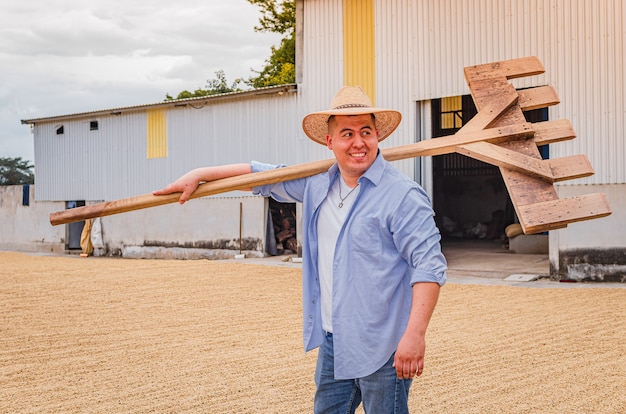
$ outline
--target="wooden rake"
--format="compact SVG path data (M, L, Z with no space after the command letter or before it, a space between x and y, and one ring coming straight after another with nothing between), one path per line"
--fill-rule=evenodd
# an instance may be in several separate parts
M523 58L468 67L464 71L478 113L454 135L381 150L386 160L391 161L422 156L442 155L456 152L499 167L524 233L531 234L565 227L570 223L602 217L612 214L605 194L599 193L563 199L559 199L553 184L559 181L591 176L594 172L586 156L581 155L545 160L541 159L538 146L576 138L570 121L560 120L532 123L527 123L522 112L558 104L559 100L553 87L545 86L517 91L507 80L540 74L546 70L536 57ZM310 176L326 171L336 160L328 159L278 169L222 179L201 184L190 198L196 198ZM147 194L51 213L50 220L52 225L62 224L142 209L177 202L180 193L158 196Z

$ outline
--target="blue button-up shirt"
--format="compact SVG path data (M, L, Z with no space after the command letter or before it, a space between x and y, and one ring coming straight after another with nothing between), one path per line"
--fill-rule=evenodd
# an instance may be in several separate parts
M419 282L434 282L442 286L446 280L446 262L440 247L440 234L434 222L431 204L424 190L416 183L398 171L379 154L374 163L359 180L360 190L338 236L333 263L333 334L335 370L336 379L360 378L371 374L385 364L394 352L407 326L412 300L412 285ZM335 163L327 172L310 177L254 188L254 193L272 197L281 202L303 202L302 220L303 334L305 351L321 346L325 334L322 328L318 265L317 222L321 205L339 176L339 169ZM251 162L252 172L281 167L255 162Z

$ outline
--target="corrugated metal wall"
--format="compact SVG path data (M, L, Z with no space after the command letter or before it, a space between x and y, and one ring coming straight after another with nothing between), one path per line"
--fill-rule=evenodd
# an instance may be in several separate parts
M416 2L406 1L375 1L377 59L376 64L378 106L393 108L401 112L403 116L403 120L396 132L381 144L381 148L410 144L424 139L418 124L421 120L416 118L417 105L413 97L413 91L415 87L415 72L420 70L419 66L414 66L414 24L412 17ZM422 182L420 175L421 158L414 158L394 162L394 166L417 181Z
M555 87L562 103L549 109L550 119L569 118L578 134L578 138L569 142L553 144L550 150L552 157L586 153L597 172L590 178L565 182L560 185L626 183L626 170L622 161L626 155L626 146L623 134L626 122L624 71L626 60L624 52L626 5L620 0L375 0L376 48L376 85L377 105L394 107L403 113L404 119L400 128L382 146L401 145L428 137L428 131L422 136L418 135L426 119L414 118L420 101L469 93L463 74L465 66L534 55L539 57L546 69L546 74L512 81L518 88L550 84ZM343 83L343 42L341 35L342 0L305 1L305 21L304 74L300 100L302 109L325 107L332 95ZM402 171L413 176L413 161L402 161L397 163Z
M345 84L349 86L360 86L369 97L375 106L376 102L375 61L375 13L373 0L343 0L343 22L344 74Z
M403 120L397 131L380 144L382 148L416 142L415 102L411 98L411 89L407 87L407 79L410 79L411 65L409 49L410 41L406 36L406 29L411 27L409 17L406 11L412 2L382 1L376 0L374 4L376 57L375 67L376 79L376 106L398 109L403 115ZM298 85L300 119L308 112L327 108L335 92L345 84L344 70L343 9L341 0L304 1L304 18L303 83ZM396 161L394 165L409 176L415 177L417 160ZM332 157L332 153L320 145L310 153L316 159ZM399 25L396 19L400 19L405 22ZM400 65L394 59L400 59Z
M626 183L625 161L626 157L626 141L623 134L626 129L626 90L624 81L626 62L626 3L619 0L560 0L555 7L555 26L561 29L556 32L556 42L546 69L550 71L550 84L556 88L562 101L554 110L556 116L570 119L578 135L576 140L551 146L551 154L558 156L583 153L588 156L597 174L581 182L585 183L602 184Z
M437 1L415 1L416 6L411 11L411 20L414 25L414 59L416 82L414 100L423 100L469 93L463 74L463 67L471 65L534 55L544 60L545 52L550 50L553 27L551 25L551 0L459 0ZM518 86L545 84L546 80L541 76L536 76L525 85L518 81Z
M336 91L344 85L343 31L342 2L322 0L320 1L304 1L303 53L302 74L303 83L298 84L298 119L300 120L311 111L327 109L332 98ZM299 141L301 147L306 148L311 159L324 159L333 157L333 153L324 146L313 143L298 127ZM294 161L302 163L303 159L298 159Z
M147 124L145 111L98 117L98 130L90 131L89 124L90 119L61 121L37 124L35 131L35 155L37 162L36 200L112 200L147 193L165 185L192 168L235 162L247 162L254 159L270 162L282 162L303 151L297 144L293 132L300 128L296 111L296 94L290 93L280 96L276 94L221 101L201 107L186 106L167 110L168 157L148 159L146 155L146 143ZM56 129L62 122L64 129L63 135L56 135Z
M626 171L622 160L626 155L626 146L623 138L626 121L624 70L626 59L624 52L626 31L625 23L626 7L622 0L453 0L449 1L418 1L415 8L411 9L414 28L406 27L407 38L416 39L413 48L413 62L415 81L414 100L422 100L469 93L462 72L464 66L533 55L539 57L546 69L545 75L515 80L517 88L547 84L554 86L562 102L549 110L550 119L566 118L571 121L578 135L573 141L551 145L550 154L554 157L585 153L596 170L596 175L586 179L567 181L559 185L626 183Z
M146 156L150 159L155 158L162 158L167 157L168 145L167 139L168 135L167 130L167 109L159 108L155 109L146 110L147 129L146 136L147 152Z

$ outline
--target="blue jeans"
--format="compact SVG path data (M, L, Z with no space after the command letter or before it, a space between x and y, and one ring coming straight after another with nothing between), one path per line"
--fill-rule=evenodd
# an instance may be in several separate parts
M368 414L408 414L408 397L409 389L412 383L412 379L404 380L398 378L393 363L394 355L389 359L386 364L373 374L362 378L343 380L334 380L334 359L332 334L327 334L325 342L319 347L315 378L315 382L317 387L314 402L314 414L332 414L355 413L356 409L362 401L364 410Z

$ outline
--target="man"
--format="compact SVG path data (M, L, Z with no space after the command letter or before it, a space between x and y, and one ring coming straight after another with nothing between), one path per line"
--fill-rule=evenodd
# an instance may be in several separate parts
M311 177L253 188L253 193L272 197L281 202L303 202L303 336L306 351L319 347L315 379L317 388L314 403L315 413L354 413L361 401L367 413L408 413L408 393L414 377L421 375L424 366L425 334L438 298L439 290L446 280L446 263L440 248L440 236L433 219L433 212L424 190L390 165L379 153L378 144L396 129L401 119L398 111L372 107L370 100L360 87L344 87L334 96L330 110L309 114L303 120L303 129L309 138L333 151L336 162L327 172ZM162 190L154 191L155 195L181 192L180 203L187 201L200 182L269 169L278 167L252 161L252 163L200 168L186 174Z

